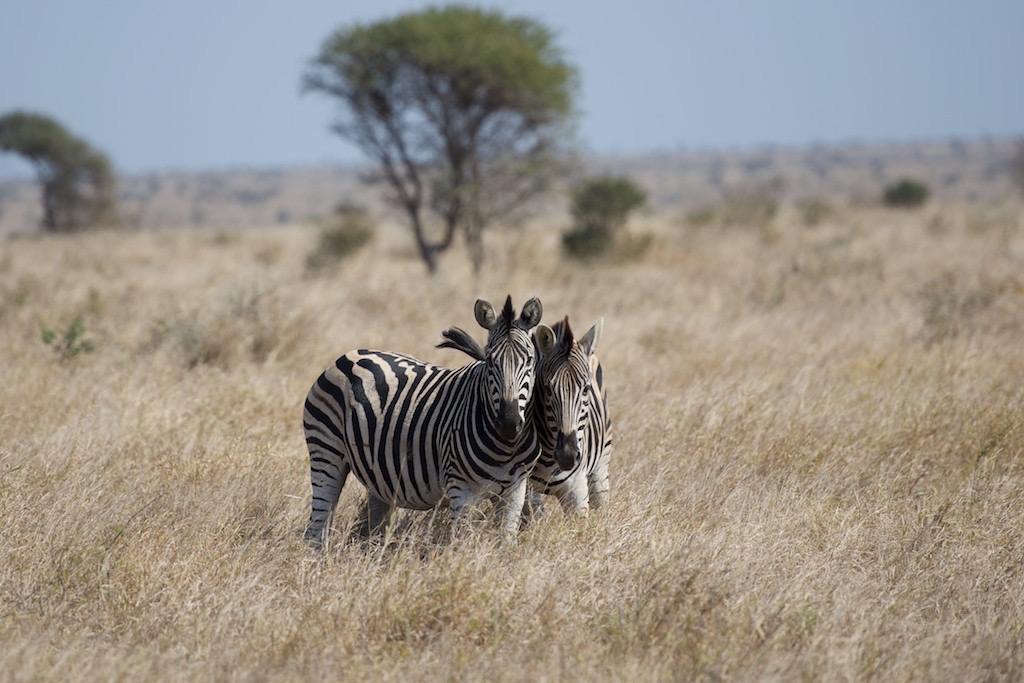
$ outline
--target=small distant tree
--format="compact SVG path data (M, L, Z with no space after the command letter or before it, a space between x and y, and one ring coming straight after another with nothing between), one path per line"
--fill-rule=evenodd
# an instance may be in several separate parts
M887 207L902 208L911 208L920 206L926 202L930 194L928 186L916 180L904 178L886 186L883 193L883 202Z
M91 226L113 217L115 182L110 163L106 156L66 130L60 123L45 115L21 111L15 111L0 117L0 150L20 155L33 165L42 190L43 216L42 227L49 232L71 232Z
M573 227L563 235L563 246L570 255L580 257L593 256L607 251L615 241L617 235L626 224L631 213L645 204L647 194L626 176L604 175L585 179L574 187L571 193L570 215L573 219Z
M429 271L436 271L438 255L449 248L457 232L463 235L477 270L483 262L482 233L495 218L511 214L546 189L566 156L577 72L565 60L550 31L532 19L506 16L497 11L459 5L429 8L368 25L353 25L330 34L304 75L303 90L320 92L338 99L343 113L333 129L376 161L378 169L365 180L385 183L392 201L406 213L420 254ZM441 231L430 230L428 215L439 219Z

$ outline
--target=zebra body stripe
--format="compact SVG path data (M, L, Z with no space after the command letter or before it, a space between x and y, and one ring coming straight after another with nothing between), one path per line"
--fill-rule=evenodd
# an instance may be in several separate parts
M310 457L312 508L305 538L319 545L349 473L366 487L372 507L378 511L399 507L420 510L431 509L447 495L454 521L464 520L466 507L489 495L509 503L501 524L508 533L516 530L530 473L540 453L540 440L532 421L527 419L535 372L535 348L528 332L540 319L540 301L529 301L520 319L515 321L509 298L499 320L477 313L480 324L491 323L486 359L452 370L399 353L362 349L345 353L324 371L313 384L305 401L303 421Z
M602 368L595 352L603 327L603 320L598 321L583 337L575 340L567 317L551 326L551 334L537 332L541 355L537 393L533 408L542 445L542 453L531 475L531 488L534 492L533 507L541 507L540 493L555 495L566 510L584 514L591 505L598 507L606 503L610 493L609 468L612 435ZM560 456L568 455L567 462L560 462Z
M599 363L587 388L590 413L585 421L580 448L581 457L571 469L563 470L557 463L554 456L554 435L549 428L538 429L542 443L542 451L530 479L530 489L538 494L547 494L555 496L567 510L581 512L592 506L596 508L606 504L610 496L609 466L612 450L612 429L607 407L607 398L601 367ZM538 499L534 497L534 507L538 506ZM534 410L543 410L538 403Z

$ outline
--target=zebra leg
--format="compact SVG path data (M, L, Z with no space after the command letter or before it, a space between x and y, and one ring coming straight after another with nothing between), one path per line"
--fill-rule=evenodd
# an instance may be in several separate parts
M577 472L560 487L556 494L563 508L567 514L575 514L581 516L587 516L590 507L589 503L588 480L581 472Z
M333 512L351 468L345 460L335 457L328 458L315 450L310 457L312 496L311 514L304 535L305 540L318 550L323 545Z
M545 518L549 512L545 506L544 496L541 492L531 489L528 493L523 509L523 525L527 526Z
M382 535L390 522L394 509L392 505L368 491L368 495L359 516L358 535L365 539L373 535Z
M496 513L499 526L504 540L509 541L515 538L518 532L523 513L528 481L528 477L523 477L515 485L498 498L496 505Z
M471 508L475 501L475 497L463 490L449 486L447 492L449 503L451 518L451 538L454 539L466 537L469 529L469 515Z
M594 509L599 508L607 504L610 498L610 484L607 463L594 470L588 477L589 496Z
M480 510L479 506L486 492L474 490L468 490L459 484L446 486L446 493L448 497L451 514L451 539L465 538L470 535L472 518L479 516Z

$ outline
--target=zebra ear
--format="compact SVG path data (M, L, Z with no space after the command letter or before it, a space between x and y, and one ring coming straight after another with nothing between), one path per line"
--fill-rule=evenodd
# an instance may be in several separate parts
M496 319L496 315L492 304L485 300L481 299L477 299L474 306L474 312L476 320L482 328L489 330L494 326Z
M546 325L540 323L537 327L534 333L540 351L542 355L548 355L554 348L556 343L554 331Z
M603 330L603 325L604 319L602 316L588 331L578 342L580 347L586 354L589 357L593 356L596 351L597 345Z
M522 310L519 320L523 327L528 330L537 326L540 322L542 316L543 310L541 302L536 296L527 301Z

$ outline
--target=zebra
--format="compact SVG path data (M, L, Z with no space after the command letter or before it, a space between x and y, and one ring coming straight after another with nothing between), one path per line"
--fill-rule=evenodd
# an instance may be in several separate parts
M603 328L603 317L577 342L567 317L551 327L539 326L535 332L540 358L537 383L531 417L537 424L543 451L530 476L531 504L526 510L542 508L542 494L553 494L566 510L582 514L606 504L610 498L609 465L612 448L612 429L607 407L607 393L603 377L603 369L595 353ZM458 327L452 327L442 332L443 341L437 347L458 349L479 361L485 351L471 335Z
M540 439L526 412L534 389L536 350L530 331L539 325L543 306L537 297L527 301L517 319L510 295L499 315L488 301L477 299L474 309L476 322L490 332L478 361L457 369L444 368L398 353L362 349L348 352L337 359L314 382L304 403L303 422L310 461L312 504L304 539L320 548L345 481L351 472L367 489L367 531L382 531L395 507L428 511L447 495L455 532L465 527L470 506L489 496L496 497L499 521L506 536L513 536L519 527L529 474L541 452Z

